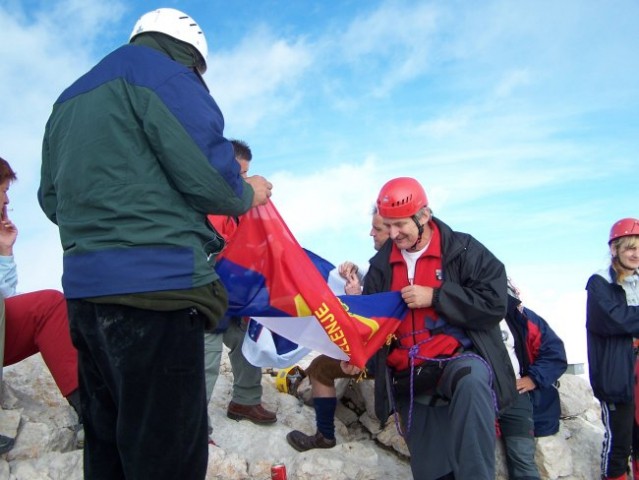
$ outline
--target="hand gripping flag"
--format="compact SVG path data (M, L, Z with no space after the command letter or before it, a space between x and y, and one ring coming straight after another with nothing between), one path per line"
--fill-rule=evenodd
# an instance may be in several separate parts
M299 343L297 336L302 326L298 319L311 316L315 317L313 324L321 336L327 337L333 345L332 357L349 358L351 363L363 368L367 360L386 340L387 336L395 330L406 313L406 307L398 292L393 292L364 296L337 296L332 292L324 278L309 256L298 244L270 200L266 205L253 208L243 216L230 244L219 257L216 269L229 293L229 315L259 317L278 317L279 328L272 323L268 327L289 340ZM315 345L303 345L317 350Z

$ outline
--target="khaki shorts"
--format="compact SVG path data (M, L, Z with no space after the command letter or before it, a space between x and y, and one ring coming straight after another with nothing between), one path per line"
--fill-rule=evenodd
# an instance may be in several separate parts
M360 374L351 375L344 373L340 365L340 360L323 355L320 355L314 359L306 370L306 374L310 377L311 381L316 381L323 385L334 387L335 385L335 380L339 378L358 378Z

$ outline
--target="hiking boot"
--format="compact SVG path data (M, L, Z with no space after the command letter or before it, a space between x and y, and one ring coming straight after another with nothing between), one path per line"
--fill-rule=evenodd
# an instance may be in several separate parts
M231 401L228 406L227 413L228 418L239 421L239 420L246 419L256 424L271 424L276 422L277 418L275 413L264 408L261 404L253 405L242 405Z
M0 434L0 454L4 454L10 451L13 447L15 443L15 439Z
M307 435L300 431L295 430L288 433L286 437L288 443L295 449L300 452L303 452L312 449L321 448L325 449L332 448L336 445L336 439L327 439L319 432L312 436Z

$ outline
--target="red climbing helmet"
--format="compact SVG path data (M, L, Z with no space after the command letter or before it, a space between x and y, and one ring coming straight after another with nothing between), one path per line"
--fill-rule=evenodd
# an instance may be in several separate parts
M610 233L609 244L616 239L624 236L637 235L639 236L639 219L633 218L625 218L616 222L612 227Z
M382 217L391 218L400 218L411 217L417 213L421 208L428 206L428 202L426 194L420 183L415 179L408 177L398 177L387 182L381 189L376 202L378 211Z

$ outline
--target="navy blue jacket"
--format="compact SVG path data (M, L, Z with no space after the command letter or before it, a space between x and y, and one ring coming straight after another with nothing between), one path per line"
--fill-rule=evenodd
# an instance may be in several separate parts
M567 370L567 358L563 342L555 333L544 319L533 311L525 307L520 311L519 306L521 302L517 299L509 295L508 300L508 310L505 319L514 337L515 343L515 350L520 366L520 376L530 376L537 388L530 393L533 406L534 430L536 437L553 435L559 430L560 404L559 395L556 385L557 380Z
M589 371L590 381L595 397L604 402L611 403L630 403L634 401L634 384L635 356L633 350L633 337L639 337L639 306L628 306L625 292L622 286L610 280L616 276L611 268L608 272L602 272L592 275L587 282L587 302L586 319Z

